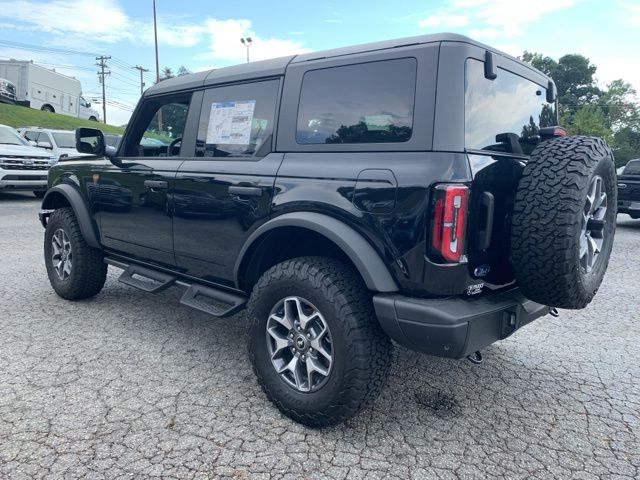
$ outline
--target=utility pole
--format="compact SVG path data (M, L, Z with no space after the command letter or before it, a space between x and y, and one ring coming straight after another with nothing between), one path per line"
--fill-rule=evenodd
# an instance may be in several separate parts
M112 73L104 70L109 67L106 63L107 60L111 59L111 56L106 56L102 55L104 56L95 57L98 62L96 65L101 69L98 73L100 83L102 87L102 93L103 115L103 121L106 125L106 104L105 81L105 76Z
M153 0L153 16L154 30L155 52L156 74L156 83L160 83L159 57L158 52L157 26L156 11L156 2L157 1ZM157 113L157 119L158 129L161 133L162 129L162 111L160 108Z
M137 65L131 68L133 68L139 70L140 74L140 92L141 96L143 95L144 87L145 85L143 77L143 73L149 71L149 69L144 68L140 66Z

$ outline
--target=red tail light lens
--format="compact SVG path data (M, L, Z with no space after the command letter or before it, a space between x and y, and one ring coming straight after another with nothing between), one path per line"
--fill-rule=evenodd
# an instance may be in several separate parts
M464 242L469 188L458 184L436 185L432 211L431 252L446 262L453 263L460 261L464 251Z

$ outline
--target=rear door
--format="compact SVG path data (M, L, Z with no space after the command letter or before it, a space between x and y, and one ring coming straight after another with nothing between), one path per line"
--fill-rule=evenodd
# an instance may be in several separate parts
M204 92L197 133L195 156L184 161L175 179L174 196L175 202L173 228L176 262L187 274L227 286L233 286L235 260L243 244L253 230L266 221L270 212L275 176L283 158L282 154L272 152L273 139L281 78L274 78L253 82L208 88Z
M170 192L173 187L177 169L186 157L193 157L193 139L188 138L186 125L189 117L192 92L146 99L131 123L132 127L128 132L115 164L109 163L97 178L98 188L97 217L100 223L102 244L107 248L141 260L170 266L174 265L172 225L172 208Z

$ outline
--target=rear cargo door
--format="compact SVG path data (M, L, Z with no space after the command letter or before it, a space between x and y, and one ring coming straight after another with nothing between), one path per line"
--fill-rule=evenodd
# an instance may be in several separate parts
M498 285L510 282L513 278L509 262L510 244L510 219L517 187L523 168L539 139L540 128L557 125L556 103L547 101L547 82L539 75L529 71L526 67L503 57L487 59L487 52L479 58L472 57L465 60L464 111L464 148L467 153L473 178L470 202L470 216L468 234L468 252L470 272L473 277ZM493 72L485 66L486 60L494 64Z

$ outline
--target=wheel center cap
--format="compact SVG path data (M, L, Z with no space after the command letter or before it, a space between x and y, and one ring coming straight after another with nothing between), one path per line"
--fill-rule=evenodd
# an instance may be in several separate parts
M307 350L308 344L307 339L302 335L298 335L294 340L294 344L296 349L299 351L303 352Z

